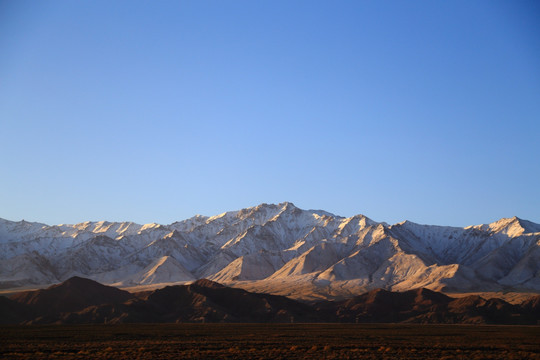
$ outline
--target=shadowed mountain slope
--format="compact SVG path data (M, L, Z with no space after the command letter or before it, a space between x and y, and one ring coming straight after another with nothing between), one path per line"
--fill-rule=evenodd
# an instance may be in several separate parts
M539 297L534 297L518 305L512 305L499 299L486 300L478 296L470 296L456 299L431 290L422 288L401 292L392 292L382 289L377 289L344 301L323 301L309 304L300 302L281 296L248 292L241 289L231 288L206 279L199 280L189 285L177 285L138 294L132 294L82 278L72 278L65 282L47 289L17 294L10 299L0 297L0 313L3 324L90 323L163 323L186 322L256 322L261 323L282 322L381 322L508 324L535 324L540 320Z
M35 315L34 311L28 306L19 303L6 297L0 296L0 324L17 324L33 318Z
M535 324L540 317L534 314L535 304L534 299L521 305L512 305L500 299L484 299L478 296L470 296L459 298L452 298L440 293L421 288L402 292L391 292L381 289L374 290L348 300L336 302L322 302L317 305L318 310L336 315L341 322L398 322L431 323L510 324Z
M55 317L62 313L67 313L79 311L92 306L107 304L118 304L123 303L135 297L131 293L112 287L103 285L95 281L79 277L73 277L60 284L54 285L46 289L24 292L13 295L10 299L20 304L25 305L35 313L45 317Z

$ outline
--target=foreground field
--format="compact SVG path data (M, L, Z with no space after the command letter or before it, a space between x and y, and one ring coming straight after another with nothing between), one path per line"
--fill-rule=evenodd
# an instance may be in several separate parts
M463 325L343 324L155 324L145 325L11 326L0 327L0 359L198 359L202 358L221 359L396 359L540 359L540 327L512 326L467 326Z

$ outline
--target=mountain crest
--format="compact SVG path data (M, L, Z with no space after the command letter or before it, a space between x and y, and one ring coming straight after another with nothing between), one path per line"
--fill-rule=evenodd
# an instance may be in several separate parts
M225 286L216 282L206 279L199 279L191 284L191 286L194 286L204 288L210 288L214 289L225 288Z
M95 281L90 279L77 276L74 276L57 285L53 285L53 289L55 287L73 287L82 289L85 288L95 286L100 286L101 284Z
M130 222L86 222L74 225L48 226L41 224L0 220L0 287L6 289L59 283L74 275L82 274L101 283L126 286L186 284L201 277L229 285L237 285L303 299L336 298L380 288L390 291L404 291L420 287L437 290L472 292L489 291L517 291L540 292L540 225L515 217L467 228L423 225L407 221L393 225L374 221L362 214L346 218L318 210L302 210L289 201L276 204L263 204L210 217L198 216L168 225L152 224L141 225ZM66 284L76 289L80 280L68 279ZM200 282L192 286L219 286L212 283ZM79 286L91 291L93 284ZM412 296L429 297L428 293L423 294Z
M503 218L499 220L488 225L488 229L494 233L501 233L506 235L510 237L516 237L524 234L531 233L535 233L540 232L540 225L521 219L516 216L509 218Z

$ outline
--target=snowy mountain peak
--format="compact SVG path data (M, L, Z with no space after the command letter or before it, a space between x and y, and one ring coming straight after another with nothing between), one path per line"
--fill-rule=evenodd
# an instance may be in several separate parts
M281 206L283 210L292 210L299 209L291 202L284 202L277 205L280 206Z
M525 230L520 221L518 217L515 216L511 218L503 218L493 223L489 224L489 229L495 233L502 233L511 237L519 236L525 232Z
M358 220L359 224L360 224L364 227L372 226L376 226L380 224L380 223L377 222L372 220L366 216L361 214L353 217L351 219Z
M505 229L506 233L511 236L518 236L522 234L533 233L540 232L540 227L539 225L526 220L521 219L516 216L508 219L502 219L495 223L491 224L494 229L498 225Z
M526 234L532 234L540 232L540 225L526 220L521 219L516 216L509 218L502 218L494 222L487 224L472 226L467 227L466 229L477 229L507 236L507 237L512 238L520 236Z

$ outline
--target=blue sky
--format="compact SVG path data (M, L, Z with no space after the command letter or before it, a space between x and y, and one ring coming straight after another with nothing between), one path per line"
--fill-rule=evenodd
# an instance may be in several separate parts
M210 215L264 203L290 201L302 208L322 209L345 216L362 213L375 220L393 223L407 219L421 223L467 226L516 215L540 224L540 5L533 1L257 1L1 1L0 5L0 218L23 219L54 224L98 220L171 223L197 214Z

